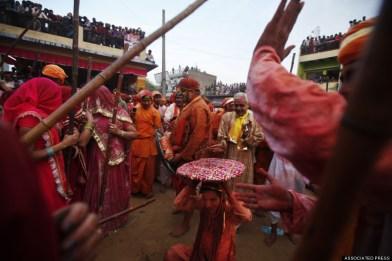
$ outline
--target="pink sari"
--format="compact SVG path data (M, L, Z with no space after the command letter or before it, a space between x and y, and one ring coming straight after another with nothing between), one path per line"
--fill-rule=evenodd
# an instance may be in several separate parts
M93 111L94 121L95 128L87 152L87 164L88 174L86 187L84 195L84 199L89 205L91 210L97 213L100 218L105 218L121 211L129 207L129 203L131 191L129 179L130 175L129 170L126 165L126 160L125 141L114 135L111 141L111 156L108 169L103 205L99 207L99 196L105 161L105 153L107 146L109 124L111 120L114 98L110 91L105 87L100 87L91 98L90 107ZM128 219L126 214L103 225L102 227L104 234L117 229L124 225ZM117 127L124 130L127 125L131 124L131 120L125 110L118 108Z

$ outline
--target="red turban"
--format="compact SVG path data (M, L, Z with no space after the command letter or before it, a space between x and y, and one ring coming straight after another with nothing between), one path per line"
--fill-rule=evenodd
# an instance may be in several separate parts
M177 86L181 88L193 90L199 90L199 83L195 80L191 78L183 78L178 84Z
M343 65L349 64L358 59L364 47L375 24L375 20L374 18L362 22L350 28L341 42L338 57L339 62Z
M145 90L141 90L138 94L138 95L140 98L141 99L146 96L152 97L152 95L151 91L144 89Z

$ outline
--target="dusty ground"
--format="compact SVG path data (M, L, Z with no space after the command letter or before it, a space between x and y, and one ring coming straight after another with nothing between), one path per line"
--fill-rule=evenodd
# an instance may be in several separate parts
M191 231L182 237L178 238L173 238L168 234L175 224L181 220L181 215L172 215L172 202L174 198L174 192L170 189L162 193L157 185L154 189L157 200L153 203L142 209L136 211L130 214L127 225L118 231L108 236L102 241L97 250L97 261L159 261L163 260L164 253L170 246L176 243L183 243L192 244L196 233L198 222L198 213L194 214ZM236 238L237 248L237 260L256 261L256 260L269 261L279 261L288 260L292 254L295 246L290 242L286 236L279 237L276 243L270 249L264 245L264 235L260 230L261 225L268 224L268 219L255 216L251 223L241 226ZM134 206L142 203L144 199L136 198L132 198L131 201Z

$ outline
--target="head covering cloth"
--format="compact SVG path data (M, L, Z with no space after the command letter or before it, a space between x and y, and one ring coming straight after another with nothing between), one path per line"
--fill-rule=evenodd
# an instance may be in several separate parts
M372 17L372 19L367 20L353 26L348 31L341 42L338 57L339 62L344 66L353 62L359 58L362 51L375 25L376 19Z
M177 87L179 87L183 89L194 90L199 90L200 88L200 87L199 83L195 80L191 78L187 77L188 78L184 78L178 83Z
M43 68L42 73L43 75L56 79L58 79L63 83L66 78L68 78L68 77L64 70L60 67L54 64L48 64Z
M4 106L4 119L5 121L15 125L18 119L28 114L33 114L37 115L41 118L45 118L59 107L62 102L62 92L60 87L56 83L49 79L42 77L38 77L30 80L21 85L5 103Z

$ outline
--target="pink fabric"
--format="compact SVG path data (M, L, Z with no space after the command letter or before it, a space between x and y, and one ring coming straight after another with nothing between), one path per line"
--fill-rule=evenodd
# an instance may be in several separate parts
M129 182L128 169L125 162L109 168L107 175L107 181L104 199L103 208L99 210L99 197L100 189L99 191L100 178L103 173L104 156L94 141L89 147L87 160L88 164L88 179L84 195L84 199L88 204L91 210L97 213L101 219L119 212L125 209L129 206L130 192L130 186ZM119 228L125 224L128 217L126 214L103 225L102 228L105 234Z
M308 177L314 182L319 182L319 175L331 153L336 137L336 132L338 125L346 106L346 102L340 94L333 92L324 92L315 82L303 80L289 73L280 63L280 59L273 48L264 46L255 51L248 75L247 94L256 119L263 129L267 142L274 152L288 159L303 175Z
M289 191L292 196L293 202L293 207L292 212L281 212L281 214L283 225L290 233L296 233L300 234L303 233L305 227L309 220L311 215L311 211L317 202L316 198L309 196L290 190Z
M99 205L99 198L101 179L103 172L105 161L105 155L98 146L98 142L95 139L90 142L87 153L87 165L88 173L87 182L85 190L84 199L89 205L91 210L97 213L100 218L104 218L124 210L129 206L129 202L131 191L129 180L129 169L126 163L125 158L126 154L125 149L125 142L114 135L111 141L111 160L119 159L123 157L125 159L113 166L108 167L106 188L104 196L104 201L101 209ZM109 112L113 112L114 98L111 92L105 87L100 87L94 94L90 102L91 108L96 109L103 109ZM107 147L108 137L108 130L111 117L105 116L102 113L98 112L94 114L94 120L95 132L104 146ZM102 227L104 234L119 228L125 224L127 220L127 214L103 225ZM119 129L125 129L128 123L118 120L116 123ZM127 116L125 110L118 108L118 116Z
M335 92L325 92L314 82L303 80L287 72L284 67L280 65L280 59L273 48L267 46L263 46L256 50L253 56L248 76L247 93L256 119L263 129L267 141L271 149L276 153L288 159L305 176L315 183L320 182L322 173L326 162L330 156L336 141L337 128L346 106L346 102L342 96ZM390 194L389 184L392 176L392 144L389 143L382 154L375 167L377 179L373 178L372 183L374 192L386 191ZM315 203L311 203L306 197L291 191L293 198L293 211L291 219L285 218L287 227L294 231L301 231L308 218L310 210Z
M177 174L184 176L192 180L213 181L217 181L228 180L232 178L238 177L242 175L245 169L245 165L238 161L229 159L211 158L203 158L198 160L189 162L183 165L177 169Z

